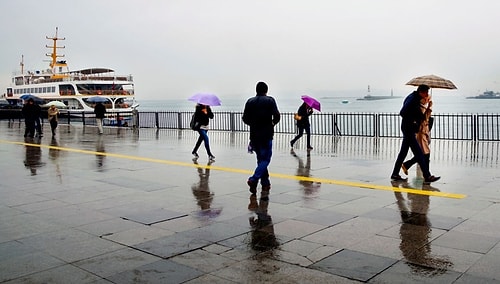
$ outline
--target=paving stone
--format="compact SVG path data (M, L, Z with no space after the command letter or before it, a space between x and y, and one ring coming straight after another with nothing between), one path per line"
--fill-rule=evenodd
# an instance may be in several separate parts
M309 267L315 269L325 272L361 281L367 281L397 262L398 260L349 250L342 250L335 254L317 262Z

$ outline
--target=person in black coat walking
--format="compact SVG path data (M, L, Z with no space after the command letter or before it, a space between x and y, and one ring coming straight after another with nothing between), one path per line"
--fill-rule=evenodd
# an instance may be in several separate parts
M306 132L307 146L307 150L312 150L313 148L311 145L310 125L309 116L313 114L313 109L308 105L304 102L299 108L297 113L300 118L296 123L298 128L298 133L295 137L295 138L290 141L290 145L293 149L295 142L303 136L304 131Z
M96 122L98 129L100 135L103 134L103 120L105 116L106 111L106 107L100 102L97 102L94 108L95 118L96 116Z
M22 111L25 121L25 132L24 137L34 137L35 133L35 122L37 114L39 116L36 106L33 99L31 98L27 100L27 101L23 106Z
M400 151L397 157L391 176L391 180L398 181L403 181L407 178L402 178L399 174L401 168L410 148L417 161L422 171L424 178L424 182L428 183L437 181L441 178L430 174L428 163L426 164L423 152L416 138L416 135L422 122L425 118L424 114L421 110L420 101L428 97L429 86L425 85L420 85L417 89L405 98L403 105L400 111L400 116L402 117L401 130L403 134L403 138Z
M247 183L249 190L252 194L256 194L256 190L259 180L262 187L262 192L269 191L271 187L269 176L268 167L270 163L272 155L272 144L274 133L274 127L280 120L280 114L274 97L267 96L268 88L267 84L263 82L259 82L256 87L256 96L249 98L246 102L242 118L243 122L250 126L250 143L252 150L256 153L257 159L257 166L252 176L248 178Z

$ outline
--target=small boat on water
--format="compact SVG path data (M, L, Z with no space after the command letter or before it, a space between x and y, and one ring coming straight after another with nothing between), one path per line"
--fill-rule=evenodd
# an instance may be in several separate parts
M471 96L465 98L469 99L500 99L500 92L487 91L483 92L483 93L476 96Z
M66 47L57 45L58 41L66 39L57 37L58 28L54 37L45 37L53 42L53 46L45 46L51 49L51 53L46 55L50 57L49 69L24 70L24 62L22 58L20 72L15 72L4 98L12 105L19 105L22 101L21 96L29 94L41 99L46 103L54 100L63 102L67 106L68 114L79 116L91 116L95 105L92 98L97 96L101 98L107 110L107 117L104 122L109 125L125 125L131 118L132 112L138 105L135 100L133 75L117 75L112 69L96 67L70 71L67 62L58 58L65 56L57 53L58 50Z

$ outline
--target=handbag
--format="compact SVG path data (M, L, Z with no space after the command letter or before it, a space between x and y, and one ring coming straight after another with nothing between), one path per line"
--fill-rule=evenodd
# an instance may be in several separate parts
M294 113L294 119L298 121L302 119L303 118L299 115L297 114L299 113Z

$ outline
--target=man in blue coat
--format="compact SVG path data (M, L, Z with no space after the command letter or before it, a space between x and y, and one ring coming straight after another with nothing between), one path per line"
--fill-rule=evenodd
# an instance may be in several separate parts
M280 120L280 114L274 97L267 96L268 88L267 84L263 82L259 82L256 86L256 96L248 99L245 106L242 118L243 122L250 126L250 143L257 156L257 166L252 176L247 181L250 193L255 194L259 179L262 186L262 191L269 191L271 187L269 177L268 166L270 163L272 155L272 142L274 134L274 127Z

